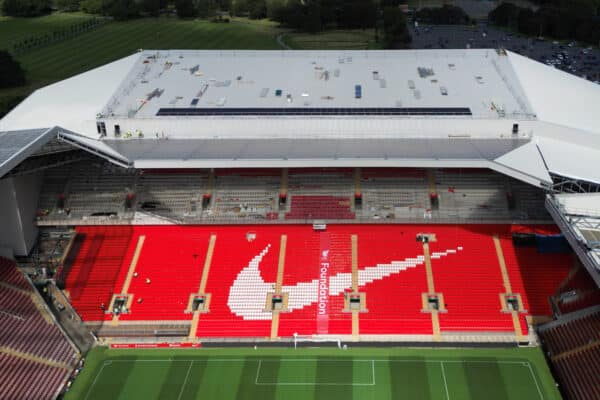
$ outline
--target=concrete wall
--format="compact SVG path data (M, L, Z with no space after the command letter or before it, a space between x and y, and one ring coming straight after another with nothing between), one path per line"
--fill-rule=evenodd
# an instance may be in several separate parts
M15 255L27 255L31 250L36 241L38 230L35 224L35 218L37 210L37 206L43 178L43 173L0 179L0 247L4 247L12 249Z

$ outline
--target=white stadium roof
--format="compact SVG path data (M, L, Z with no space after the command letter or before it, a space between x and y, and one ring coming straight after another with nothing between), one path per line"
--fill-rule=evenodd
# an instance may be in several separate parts
M488 167L539 186L551 185L550 173L600 183L600 114L596 109L600 101L600 86L510 52L482 50L330 51L144 51L38 90L0 121L0 131L20 131L54 126L62 139L117 162L143 168L334 166L391 166ZM107 135L98 133L103 123ZM513 134L513 124L518 124L518 133Z

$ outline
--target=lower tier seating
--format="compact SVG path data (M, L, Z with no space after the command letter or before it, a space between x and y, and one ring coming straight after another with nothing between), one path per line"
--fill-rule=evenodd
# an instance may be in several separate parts
M4 353L0 353L0 388L2 388L0 395L0 399L13 400L51 400L56 398L69 376L71 372L64 368L54 367L42 364L29 360Z
M120 271L127 268L136 242L132 240L133 228L129 226L116 226L98 227L90 226L88 227L78 227L76 231L85 237L66 279L65 285L71 302L83 319L89 321L99 321L105 319L104 309L109 306L112 296L116 289L116 283Z
M14 400L35 400L54 399L62 389L71 373L71 368L79 357L75 350L51 317L42 300L17 268L15 262L0 257L0 399Z
M85 320L92 321L113 318L100 309L101 300L108 305L112 295L122 291L139 237L145 237L127 293L134 296L128 311L120 316L120 321L191 321L193 314L186 312L191 294L199 291L208 254L210 236L216 236L203 293L210 296L209 309L198 317L197 337L263 337L271 335L272 319L268 295L277 291L278 267L282 265L281 292L287 299L287 310L281 313L276 331L278 336L352 333L352 317L345 300L352 288L352 235L356 236L358 291L365 296L359 315L359 334L433 334L431 314L423 311L423 294L429 292L423 244L415 239L422 232L436 236L429 242L434 291L444 296L446 308L439 317L441 332L514 332L512 315L505 311L500 295L506 292L504 279L510 280L513 294L520 294L525 304L520 316L522 333L527 333L525 317L533 313L548 314L534 302L546 303L570 269L572 261L569 255L545 259L554 272L528 263L537 256L520 257L510 240L511 225L340 225L327 225L326 231L314 231L311 225L168 226L118 228L114 227L80 228L87 235L68 282L73 286L81 285L79 297L72 296L72 302ZM500 237L508 272L503 276L494 241L495 234ZM285 234L285 253L280 258L280 247ZM110 229L115 229L117 238L111 239ZM104 236L99 245L95 242L100 234ZM544 282L538 286L523 282Z
M540 329L540 334L563 393L567 399L581 400L596 399L600 398L600 311L597 306L595 311L588 312L574 318L565 318L565 323L553 322L551 327Z

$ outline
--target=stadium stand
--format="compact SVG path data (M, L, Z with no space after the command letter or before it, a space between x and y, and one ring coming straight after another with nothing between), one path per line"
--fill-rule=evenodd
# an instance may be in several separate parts
M214 199L214 203L210 215L216 215L229 218L239 218L248 217L265 218L268 213L277 212L277 195L280 183L280 174L277 170L269 175L260 175L269 173L269 171L259 171L240 172L228 174L218 174L215 179L216 183Z
M0 399L16 399L33 400L54 399L63 388L79 356L76 350L57 325L40 297L33 289L30 284L17 269L15 262L0 257L0 386L2 390Z
M550 218L543 206L543 193L530 186L488 170L380 169L375 168L355 169L289 169L284 190L281 169L215 170L213 180L208 170L127 170L102 161L93 160L47 169L38 204L38 224L48 225L55 221L82 225L92 216L96 221L132 220L134 212L171 218L173 222L200 222L276 220L281 217L292 222L314 219L341 220L416 222L426 219L439 222L537 220L547 222ZM429 195L434 192L440 203L432 213ZM276 201L282 190L286 193L284 202ZM361 204L355 204L357 195Z
M440 209L449 215L465 219L501 219L509 217L508 205L506 199L506 191L505 187L507 179L497 174L490 174L485 171L477 170L436 170L435 175L435 182L438 189Z
M562 282L554 299L560 313L565 314L575 311L580 310L600 304L600 289L594 283L586 269L579 264L574 267L574 271Z
M133 228L129 226L109 226L105 227L78 227L77 232L86 236L77 254L66 280L66 291L71 302L83 320L94 321L103 320L105 312L102 306L106 309L109 305L114 292L118 275L126 262L124 258L130 246Z
M392 275L388 278L374 280L372 284L358 290L366 292L366 306L368 312L360 314L360 334L431 334L431 319L429 315L422 312L421 294L427 292L425 273L422 264L417 266L414 262L415 267L410 267L399 274ZM415 240L416 234L420 232L422 226L370 226L367 234L361 234L356 227L350 232L358 233L358 262L360 267L367 266L371 267L396 261L402 262L410 259L414 259L423 252L421 244ZM338 228L345 230L342 226Z
M50 366L38 363L30 360L4 353L0 353L0 387L2 387L2 392L0 398L5 399L40 400L51 400L57 397L69 376L71 372L64 368Z
M165 228L153 227L148 227L141 231L135 231L132 235L129 250L123 258L123 267L115 286L115 294L120 293L131 265L136 273L131 282L126 293L133 295L129 312L120 316L121 320L130 321L136 320L151 321L167 321L190 320L190 315L184 313L191 293L197 290L208 245L209 233L205 230L190 232L181 227L174 226ZM144 240L139 257L136 264L132 265L133 251L142 236Z
M500 295L506 292L493 237L499 237L513 294L521 295L524 305L519 312L522 333L527 334L526 315L552 315L547 299L554 294L571 267L572 259L568 254L535 254L536 250L527 248L527 258L519 255L524 248L514 247L510 239L511 225L328 225L326 231L316 231L309 225L166 226L100 227L86 226L77 229L85 238L66 282L72 303L85 321L92 322L113 319L108 309L112 296L118 294L131 296L127 312L120 315L119 320L161 324L191 321L193 316L189 310L190 296L195 293L210 296L208 307L198 316L196 337L268 337L271 330L271 315L266 295L276 292L280 244L284 234L287 241L282 268L282 293L294 293L288 303L296 308L281 312L277 332L278 336L322 334L351 334L351 314L345 310L345 297L351 287L352 263L351 236L356 234L359 290L367 296L360 313L360 335L432 335L431 315L423 312L423 294L428 292L422 243L416 240L417 235L429 232L436 237L430 243L432 274L436 292L443 295L445 306L439 317L441 333L495 332L509 335L514 329L511 314L505 311ZM328 266L325 277L330 287L321 317L317 292L324 259ZM134 264L134 251L142 236L145 241ZM137 273L124 293L124 282L133 272ZM208 255L210 236L215 236L214 252ZM203 274L207 258L209 262L207 273ZM205 276L204 289L199 288ZM386 268L393 272L381 274ZM464 282L478 282L466 286Z
M361 216L376 219L422 218L424 210L429 208L429 201L425 171L417 169L387 170L373 168L361 169L361 190L363 206L360 212Z
M449 248L463 248L458 257L446 257L440 263L432 262L436 285L436 290L444 294L447 312L440 314L440 326L443 331L509 331L513 329L511 317L501 311L502 307L498 295L505 292L497 256L494 247L492 236L505 227L484 225L470 225L465 227L449 226L436 226L433 230L436 234L437 241L430 244L433 251L442 251ZM472 285L465 285L466 282L477 282Z
M577 312L566 318L555 321L540 328L540 336L548 352L548 356L566 398L577 400L595 399L600 397L600 306L596 306L587 311Z

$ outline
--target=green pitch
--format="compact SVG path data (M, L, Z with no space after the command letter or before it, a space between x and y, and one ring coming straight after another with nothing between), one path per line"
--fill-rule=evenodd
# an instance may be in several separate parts
M444 349L354 348L346 350L330 349L257 349L133 350L111 350L96 348L87 356L85 368L66 396L66 400L125 399L131 400L152 399L196 400L203 399L310 400L314 399L341 400L356 399L467 400L471 399L500 400L505 399L544 400L561 399L539 349Z

